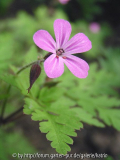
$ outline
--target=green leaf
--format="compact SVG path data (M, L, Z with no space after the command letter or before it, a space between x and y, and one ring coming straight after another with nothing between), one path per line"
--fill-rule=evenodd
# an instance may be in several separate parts
M9 95L5 94L3 94L1 95L0 93L0 100L6 99L4 98L8 98Z
M105 160L115 160L110 156L108 155L107 159L106 157Z
M5 72L3 71L8 70L9 65L11 62L11 60L10 60L12 56L13 52L13 40L11 38L11 33L6 33L8 32L4 33L4 32L0 34L0 72Z
M119 55L120 51L120 48L106 48L108 49L104 49L103 52L105 59L101 58L99 60L102 68L107 70L107 72L111 72L113 75L113 77L111 77L111 82L113 82L113 84L111 85L118 87L120 87L120 82L119 84L120 80L120 76L119 71L120 65L119 61L120 63L120 53Z
M119 125L120 117L120 110L118 109L113 108L115 107L119 107L120 105L120 100L114 97L103 96L95 97L83 94L80 94L78 100L76 97L76 102L78 106L83 108L78 108L74 109L78 114L82 121L87 123L90 124L102 127L103 126L105 126L101 124L103 123L95 123L98 122L97 117L97 111L101 120L102 119L107 125L115 127L118 130L120 130L120 123ZM73 95L71 95L71 99L72 97ZM75 93L74 96L73 98L75 97Z
M88 112L81 108L73 108L72 110L76 112L77 116L79 117L81 121L86 123L92 125L99 127L104 127L104 124L99 121L97 121L99 120L95 118L97 117L95 117Z
M104 60L104 58L100 58L99 60L102 67L103 68L105 68L108 72L112 72L115 73L120 79L119 71L120 65L119 61L120 63L120 53L119 55L120 51L120 47L118 48L119 47L115 48L117 47L113 48L104 48L103 50L103 54L105 58Z
M116 129L120 131L120 122L119 124L120 120L120 110L118 109L114 109L110 108L112 109L106 109L102 110L104 109L99 109L99 116L107 125L112 126Z
M9 74L2 74L1 76L0 74L0 79L1 79L10 85L15 86L13 87L17 87L16 79L14 78L17 78L13 75Z
M117 96L119 95L117 91L113 88L117 86L116 82L116 78L114 74L110 73L105 70L99 70L97 69L98 67L96 63L92 63L90 66L89 74L87 78L83 79L79 79L79 78L73 76L71 72L67 69L66 69L64 74L56 80L60 81L62 82L58 84L58 86L66 88L66 92L67 92L69 88L69 93L73 94L72 93L76 92L79 93L75 95L77 95L77 98L81 92L82 94L87 93L93 96L105 95L107 95L105 94L114 96L113 95ZM74 97L74 94L73 95Z
M55 87L47 88L49 87L43 87L40 91L39 97L41 100L41 101L45 103L46 102L50 102L54 101L62 96L64 92L64 89L63 88Z
M34 46L30 47L30 48L27 52L24 57L24 63L25 65L30 63L34 61L37 61L37 59L39 55L37 51L37 47L35 46Z
M26 136L25 138L21 133L17 132L14 133L9 131L10 132L6 131L6 132L2 130L1 129L0 136L0 150L2 151L0 155L0 159L3 160L10 160L8 159L12 158L12 154L14 153L18 154L19 153L21 154L28 153L32 154L36 152L35 148L26 140ZM19 141L19 146L18 143L18 139ZM17 158L16 156L15 160Z
M70 152L70 148L68 144L73 144L73 140L69 137L72 136L76 136L75 130L77 129L78 130L84 126L81 125L83 124L79 122L79 118L77 117L75 112L74 112L68 107L70 103L69 100L65 100L64 96L63 98L58 99L58 101L53 102L52 105L47 106L43 106L43 104L41 104L39 100L35 100L28 98L25 99L26 106L25 104L24 109L25 107L24 112L26 114L32 114L32 119L36 121L40 121L40 128L41 132L46 133L46 136L48 140L52 141L51 146L56 149L57 152L61 154L66 154L69 150ZM70 101L73 102L70 104L74 104L74 102ZM63 102L66 102L64 104L63 106ZM61 101L62 103L58 103ZM72 122L71 120L72 118ZM51 93L52 95L52 92Z

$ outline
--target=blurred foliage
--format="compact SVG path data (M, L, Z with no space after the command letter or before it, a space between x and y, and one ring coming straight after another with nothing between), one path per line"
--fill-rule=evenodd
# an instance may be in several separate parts
M18 156L18 153L22 154L27 153L31 153L32 155L35 151L36 152L35 148L30 144L26 138L27 137L24 137L21 133L15 132L7 132L3 130L3 131L0 132L0 148L1 152L0 157L1 160L9 160L15 152ZM15 159L18 158L16 159L20 159L16 156L15 155Z
M83 17L84 17L89 20L94 18L92 17L97 14L100 14L102 12L102 8L98 5L98 2L105 2L108 0L79 0L81 1L78 0L79 5L81 6Z
M13 52L13 40L11 38L11 34L9 33L3 33L5 34L0 34L0 72L1 72L7 69L9 64L10 63L12 62L8 61L12 58ZM6 48L5 45L5 44L7 44Z
M90 59L97 58L97 56L101 55L102 51L102 47L104 47L104 45L106 38L110 35L112 35L112 31L109 25L104 23L102 24L98 24L100 25L100 29L97 33L93 33L90 29L90 23L88 24L87 22L83 21L78 21L72 25L72 36L76 34L77 32L81 32L86 34L88 36L92 43L92 49L90 50L85 54L83 55Z
M6 13L9 6L13 1L14 0L0 0L0 15L4 15Z
M79 79L72 75L66 67L64 73L61 77L54 79L50 82L46 82L46 76L42 66L42 72L28 95L26 90L29 86L29 69L27 69L18 75L15 74L19 68L37 59L38 55L43 56L47 52L39 50L40 55L38 52L38 48L33 45L32 35L39 29L48 30L54 38L53 23L56 18L68 19L66 15L60 10L54 10L54 14L49 15L46 7L43 6L35 11L35 17L29 15L25 12L22 11L18 13L16 18L12 18L1 21L0 26L1 35L0 36L0 65L1 93L0 99L4 101L6 97L10 97L9 102L13 105L20 107L20 104L23 103L22 99L23 97L25 102L24 109L24 114L31 114L33 120L40 121L40 130L45 133L48 140L52 141L51 145L58 153L65 154L70 150L69 144L73 143L71 136L76 136L75 130L78 130L83 127L83 123L87 123L98 127L113 126L115 129L120 130L120 112L119 105L120 107L119 93L120 81L119 70L120 66L119 59L120 59L119 48L115 49L104 48L104 40L111 32L107 24L101 24L101 30L96 34L90 32L88 23L80 20L75 23L72 23L72 36L79 32L82 32L86 34L92 42L93 48L89 53L83 54L87 60L96 60L96 62L91 62L89 74L86 79ZM9 85L14 86L10 93L4 91ZM12 111L8 110L7 115ZM91 3L95 3L95 1L91 1ZM17 99L14 104L14 99ZM14 138L13 142L16 142ZM8 142L11 146L11 142Z
M96 16L102 13L102 9L99 4L101 2L105 2L108 0L72 0L67 4L69 5L64 7L66 7L66 11L67 11L70 17L70 19L74 21L79 19L81 19L79 18L84 19L88 21L93 21L95 17ZM74 9L75 7L76 9L76 10Z
M112 47L114 48L110 48L104 49L102 50L103 58L102 56L99 60L102 67L107 69L108 72L113 72L118 78L118 82L120 78L120 76L119 71L120 73L119 69L120 65L119 67L120 57L120 48L116 47L118 48Z
M109 156L104 160L115 160L110 156Z
M33 0L35 1L29 0L24 0L18 1L16 4L16 0L1 0L0 3L0 15L5 15L9 13L11 14L10 10L7 11L9 5L11 9L14 8L14 12L18 10L24 9L25 11L25 8L27 12L33 12L34 8L38 8L36 7L45 4L43 5L48 5L52 7L62 8L65 12L67 12L70 17L71 20L77 20L81 18L87 20L93 20L95 15L100 15L102 12L102 10L99 4L99 3L103 3L107 1L108 0L70 0L70 2L66 5L61 5L58 0ZM75 9L76 7L76 11Z
M56 18L68 19L66 15L61 11L57 9L53 16L49 16L47 8L44 7L38 8L35 12L35 18L34 18L31 16L24 12L19 12L16 19L9 19L5 21L1 21L3 22L0 24L1 37L1 41L2 41L0 45L3 46L3 44L6 40L10 42L8 47L4 48L5 49L3 50L8 49L9 52L14 53L15 53L16 57L17 55L20 57L17 59L15 57L15 61L17 60L17 64L22 61L22 57L20 56L19 55L23 54L29 47L29 46L33 44L33 42L32 37L35 31L41 29L48 30L48 31L54 38L53 23ZM111 30L109 26L104 24L103 26L102 24L101 30L96 34L91 32L89 28L89 24L84 21L79 21L77 22L72 24L72 32L71 36L72 36L79 32L82 32L86 34L92 42L92 48L88 53L84 54L87 57L91 58L95 58L102 53L101 48L101 47L104 43L104 41L106 38L111 32ZM1 54L6 53L3 51L1 51ZM46 16L46 20L45 22L45 18ZM4 41L2 40L5 39Z

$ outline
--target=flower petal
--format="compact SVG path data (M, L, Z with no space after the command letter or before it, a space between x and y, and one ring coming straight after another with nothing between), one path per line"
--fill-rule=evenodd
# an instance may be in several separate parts
M75 56L71 55L70 55L65 58L67 59L64 59L64 62L69 69L76 77L81 78L86 78L88 75L89 65L83 60Z
M64 65L62 57L57 58L55 54L53 54L47 58L44 63L44 68L46 73L48 77L52 78L56 78L62 75L64 71Z
M85 52L91 49L92 47L91 41L90 41L86 35L82 33L79 33L77 34L70 39L63 47L65 51L65 55L77 53L80 53Z
M40 48L49 52L55 53L55 48L56 44L54 40L50 34L48 34L50 33L44 30L39 30L33 35L33 39L36 45Z
M69 22L65 20L61 19L57 19L56 21L55 19L54 26L54 30L56 39L56 43L57 43L56 49L58 49L62 48L62 47L69 39L71 32L71 26Z
M60 0L58 1L62 4L67 4L70 0Z

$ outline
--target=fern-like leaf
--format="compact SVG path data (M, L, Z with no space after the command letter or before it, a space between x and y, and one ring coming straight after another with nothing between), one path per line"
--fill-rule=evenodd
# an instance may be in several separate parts
M35 100L28 98L26 98L25 101L26 105L24 107L24 113L28 114L32 114L32 119L36 121L40 121L40 128L41 132L46 133L46 136L48 140L52 141L51 146L54 148L56 148L56 151L61 154L66 154L69 150L70 152L70 148L68 144L73 144L73 140L69 137L72 136L77 136L75 130L78 130L84 126L81 125L83 124L79 122L79 118L75 115L77 114L71 110L68 106L69 106L69 102L64 106L57 101L48 106L42 106L42 104L40 104L39 100ZM66 100L63 97L62 101Z

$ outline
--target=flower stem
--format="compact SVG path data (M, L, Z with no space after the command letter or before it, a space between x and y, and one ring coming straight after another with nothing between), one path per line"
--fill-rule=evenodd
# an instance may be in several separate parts
M19 69L16 73L16 75L20 74L23 70L36 63L44 62L44 59L40 60L38 60L28 64Z
M8 98L8 97L3 101L3 105L2 106L0 119L2 122L0 123L6 123L8 121L10 121L8 120L12 117L10 116L14 117L12 116L17 115L15 114L21 111L21 109L17 109L19 110L17 111L16 112L11 114L12 115L7 116L9 117L5 119L3 118L6 107L7 102ZM17 71L15 75L18 75L19 74L24 70L32 65L36 63L44 62L44 59L40 59L36 61L35 61L24 66ZM9 94L10 91L12 86L10 84L7 89L6 94ZM23 110L23 107L22 108Z

